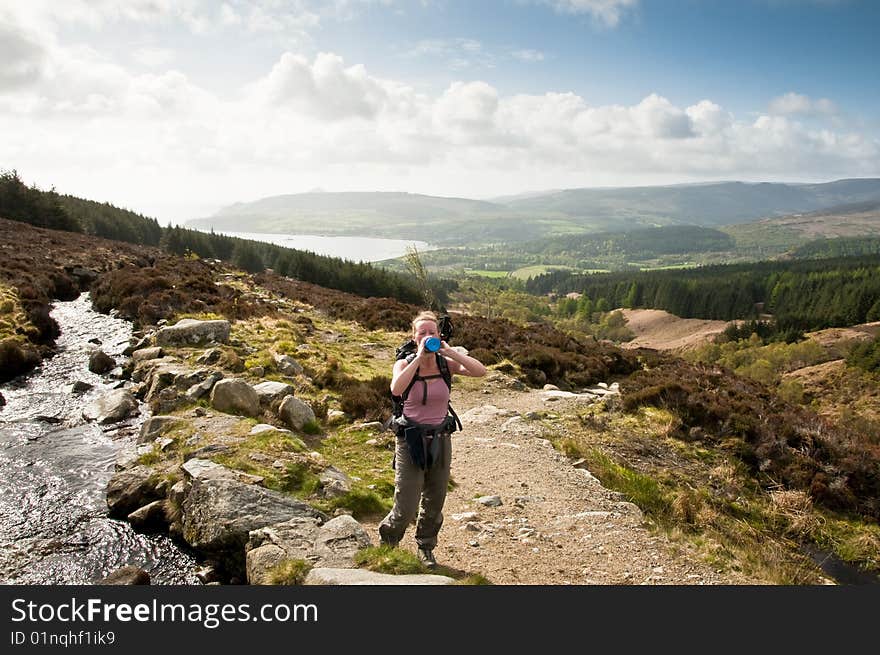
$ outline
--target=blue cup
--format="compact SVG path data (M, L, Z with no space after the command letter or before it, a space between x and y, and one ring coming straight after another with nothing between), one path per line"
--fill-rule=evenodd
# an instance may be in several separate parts
M429 337L424 343L425 350L432 352L438 352L441 347L441 340L436 337Z

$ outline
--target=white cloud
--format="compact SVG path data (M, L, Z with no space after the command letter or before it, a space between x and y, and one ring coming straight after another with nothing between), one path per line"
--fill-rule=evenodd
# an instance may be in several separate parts
M131 55L133 60L142 65L148 68L158 68L163 67L172 62L175 56L173 51L167 48L151 47L142 47L134 50Z
M552 7L558 12L574 14L588 14L598 23L608 27L617 27L624 13L638 5L639 0L537 0Z
M530 49L524 49L522 50L517 50L510 53L514 58L524 62L538 62L546 60L543 52Z
M832 101L826 98L813 99L807 96L793 92L789 92L770 101L769 109L770 113L780 115L802 114L811 116L820 115L831 116L838 113L836 106Z

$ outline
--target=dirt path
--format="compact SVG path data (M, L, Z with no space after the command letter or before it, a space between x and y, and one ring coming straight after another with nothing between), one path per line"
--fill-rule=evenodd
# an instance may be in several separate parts
M749 584L754 582L734 573L721 573L699 560L695 553L671 546L667 539L645 529L640 510L617 494L604 488L588 471L574 467L570 461L552 447L538 422L523 418L529 411L560 410L565 404L589 402L582 397L548 401L549 392L503 390L489 377L476 390L453 389L453 403L462 419L464 430L454 435L452 475L456 485L447 498L444 524L435 554L442 565L484 575L494 584L664 584L687 585L714 584ZM500 495L501 506L485 506L476 501L478 497ZM416 547L410 527L400 546L414 551ZM365 527L375 539L377 523L365 523Z

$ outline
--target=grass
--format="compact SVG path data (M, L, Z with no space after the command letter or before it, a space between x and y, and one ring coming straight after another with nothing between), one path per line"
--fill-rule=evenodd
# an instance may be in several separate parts
M584 459L587 467L607 488L618 492L641 509L648 523L676 543L696 548L706 562L719 569L742 572L754 579L774 584L819 584L825 576L801 550L800 543L806 539L850 562L855 554L862 561L876 561L880 547L880 530L872 534L843 520L833 521L798 501L796 496L771 495L761 488L736 458L702 444L685 442L676 437L676 425L670 412L654 408L642 408L634 412L582 410L578 415L565 417L567 438L554 440L554 446L569 457Z
M312 563L299 559L289 559L281 562L277 565L269 572L268 577L269 582L274 585L300 585L304 583L305 579L312 567Z
M456 579L455 585L488 585L492 583L483 575L440 566L430 569L425 566L414 553L387 545L381 545L360 550L355 556L354 561L357 566L375 572L396 575L429 574L446 576Z

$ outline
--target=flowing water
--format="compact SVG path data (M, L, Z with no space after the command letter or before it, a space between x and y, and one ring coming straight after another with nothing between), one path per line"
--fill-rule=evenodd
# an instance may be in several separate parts
M138 534L125 522L108 518L104 491L120 449L131 446L146 415L142 406L140 415L121 424L102 426L82 420L81 411L91 401L115 387L120 381L91 373L88 369L89 353L97 346L120 362L122 352L129 343L131 324L114 316L102 315L92 310L88 293L74 301L56 303L51 314L62 328L55 355L30 374L0 386L7 404L0 409L0 584L87 584L96 582L115 569L131 563L149 572L152 584L200 584L195 575L197 560L166 536ZM69 389L76 380L94 385L89 391L77 394Z

